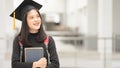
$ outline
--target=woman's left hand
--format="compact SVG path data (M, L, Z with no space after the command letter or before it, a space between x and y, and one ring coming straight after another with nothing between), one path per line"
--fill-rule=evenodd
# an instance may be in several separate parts
M40 66L40 68L46 68L47 66L47 59L45 57L41 58L41 59L37 61Z

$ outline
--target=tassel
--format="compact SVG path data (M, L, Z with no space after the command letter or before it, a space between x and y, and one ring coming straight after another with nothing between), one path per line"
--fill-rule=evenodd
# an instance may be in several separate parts
M14 13L13 17L14 15L13 22L13 28L15 31L16 27L16 22L15 15L15 11Z

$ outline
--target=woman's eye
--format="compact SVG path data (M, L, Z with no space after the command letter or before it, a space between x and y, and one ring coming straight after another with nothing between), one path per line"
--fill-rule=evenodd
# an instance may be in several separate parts
M35 17L30 17L30 19L33 19Z
M38 14L37 17L40 17Z

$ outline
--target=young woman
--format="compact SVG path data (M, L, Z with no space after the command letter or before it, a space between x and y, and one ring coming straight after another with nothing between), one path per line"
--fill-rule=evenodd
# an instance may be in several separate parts
M43 29L42 23L42 19L38 9L37 9L35 5L34 7L33 1L29 2L30 3L25 3L25 1L22 3L22 9L18 9L20 10L22 11L18 11L21 13L19 20L23 21L22 22L22 25L21 30L17 37L15 37L13 44L12 61L11 59L12 63L12 68L59 68L59 61L58 56L56 50L54 39L50 36L49 35L49 40L48 47L49 57L48 55L45 44L44 45L44 40L45 40L47 36ZM42 47L44 50L44 56L40 59L38 61L30 62L25 62L25 55L24 57L25 52L24 49L28 47ZM21 55L21 48L19 42L20 41L21 41L23 45L22 53ZM18 13L17 10L17 8L15 11ZM47 62L50 61L50 63ZM23 5L24 2L25 4ZM20 16L15 16L18 17ZM22 58L21 56L22 55Z

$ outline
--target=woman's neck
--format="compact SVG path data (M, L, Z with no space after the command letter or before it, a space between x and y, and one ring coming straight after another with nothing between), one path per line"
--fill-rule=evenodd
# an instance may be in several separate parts
M39 31L37 30L29 30L30 33L37 33Z

